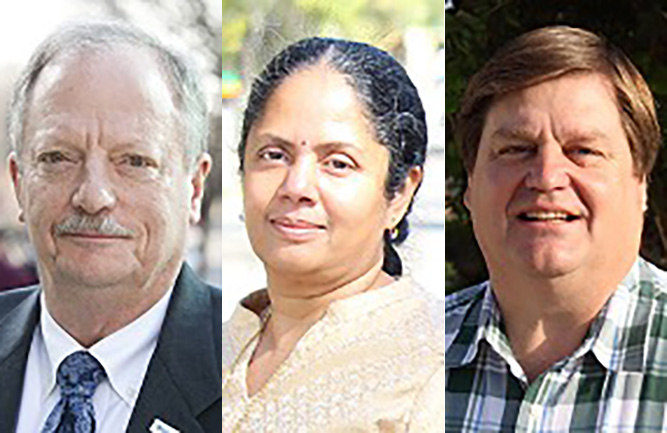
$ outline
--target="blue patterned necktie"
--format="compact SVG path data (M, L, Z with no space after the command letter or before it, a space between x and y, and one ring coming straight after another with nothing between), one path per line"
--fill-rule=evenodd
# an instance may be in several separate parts
M107 376L101 364L91 355L83 350L71 354L62 361L58 369L56 381L60 388L61 398L49 415L41 433L95 433L95 416L92 401L92 397L98 384Z

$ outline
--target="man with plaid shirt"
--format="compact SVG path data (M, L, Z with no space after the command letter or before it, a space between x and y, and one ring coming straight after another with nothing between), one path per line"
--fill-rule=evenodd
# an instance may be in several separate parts
M585 30L559 26L539 29L520 36L501 49L470 81L457 120L457 135L468 176L465 203L470 212L474 230L489 271L489 281L446 297L446 431L593 432L667 431L667 274L638 257L647 198L647 177L653 166L661 139L651 92L640 74L625 55L602 38Z

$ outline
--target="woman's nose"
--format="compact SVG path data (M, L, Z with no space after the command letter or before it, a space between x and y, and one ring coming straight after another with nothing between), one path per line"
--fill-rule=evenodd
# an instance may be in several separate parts
M299 157L291 164L287 168L285 176L280 190L283 196L295 202L304 201L313 201L316 195L317 173L317 162L310 157Z

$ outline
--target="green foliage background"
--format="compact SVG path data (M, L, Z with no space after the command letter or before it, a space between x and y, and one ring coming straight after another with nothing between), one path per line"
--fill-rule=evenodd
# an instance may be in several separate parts
M447 10L445 18L446 90L446 164L447 172L446 267L447 293L480 281L487 277L483 259L475 242L467 212L462 204L462 199L466 178L453 138L453 120L468 79L504 43L524 32L548 25L567 25L584 28L603 35L628 55L647 81L656 99L660 123L664 134L667 121L667 7L666 1L614 1L592 0L571 1L497 0L459 1L456 7ZM646 216L641 254L662 268L667 268L667 157L662 149L649 183L649 209Z

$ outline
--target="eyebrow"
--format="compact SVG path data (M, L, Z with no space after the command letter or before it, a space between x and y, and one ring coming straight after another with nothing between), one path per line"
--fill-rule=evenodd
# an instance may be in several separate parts
M521 127L511 127L503 126L494 131L491 137L493 139L510 139L529 140L533 140L536 138L534 133L525 128Z
M536 139L535 133L523 127L500 127L491 136L492 139L509 139L531 141ZM565 131L564 135L565 143L583 141L592 141L596 139L607 139L609 136L602 131L596 129L584 130L586 131L577 130Z
M259 137L260 146L268 144L278 145L289 148L296 148L297 146L291 141L270 133L263 133ZM318 143L313 146L314 148L318 148L326 150L341 149L339 148L353 149L359 152L363 152L364 151L355 144L349 142L339 141L329 141L331 142Z

